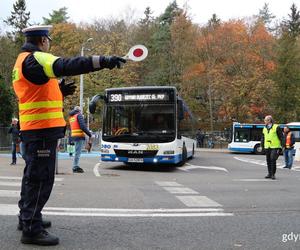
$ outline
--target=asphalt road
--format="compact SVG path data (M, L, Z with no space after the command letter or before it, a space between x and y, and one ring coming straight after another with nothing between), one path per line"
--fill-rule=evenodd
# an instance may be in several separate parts
M265 157L249 154L232 154L216 151L200 152L184 166L180 168L169 166L138 166L130 167L116 163L99 163L99 158L96 154L81 158L81 166L86 172L82 174L72 174L71 169L71 159L60 157L57 177L54 189L43 213L45 218L50 219L53 225L49 231L60 237L60 245L53 247L42 247L45 249L203 249L300 249L300 201L299 197L300 169L288 170L282 169L282 155L278 161L278 168L275 181L263 179L266 174ZM16 166L9 166L10 159L0 155L0 249L41 249L37 247L22 245L20 241L21 233L16 230L18 192L24 164L20 158Z

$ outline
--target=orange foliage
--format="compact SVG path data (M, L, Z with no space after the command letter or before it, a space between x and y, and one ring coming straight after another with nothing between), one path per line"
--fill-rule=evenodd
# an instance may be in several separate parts
M205 72L205 65L202 63L198 63L193 65L185 71L183 76L183 80L186 81L190 80L195 77L198 77Z

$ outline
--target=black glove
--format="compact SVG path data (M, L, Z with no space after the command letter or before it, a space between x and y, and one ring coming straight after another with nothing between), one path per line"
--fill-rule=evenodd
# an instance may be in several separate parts
M107 68L112 69L116 67L119 68L121 67L121 63L126 63L126 60L120 57L114 56L100 56L99 63L100 61L100 67L103 68Z
M75 83L75 81L72 81L68 83L65 83L65 79L64 78L60 80L59 86L62 93L64 97L69 96L67 95L71 95L75 92L76 86L74 85Z

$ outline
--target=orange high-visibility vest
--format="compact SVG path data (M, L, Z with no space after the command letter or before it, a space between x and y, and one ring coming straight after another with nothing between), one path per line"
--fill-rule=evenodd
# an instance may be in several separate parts
M12 79L13 79L13 88L19 100L19 111L20 131L59 127L64 127L66 123L63 116L63 97L59 87L58 80L56 79L50 79L47 83L40 85L33 84L24 77L22 70L22 64L25 59L30 53L28 52L24 52L19 54L14 67Z
M285 147L288 148L292 147L291 146L291 132L288 132L287 136L286 137L286 143Z
M71 136L74 137L85 137L85 135L83 131L81 129L77 118L79 114L78 113L74 115L69 118L69 121L71 129Z

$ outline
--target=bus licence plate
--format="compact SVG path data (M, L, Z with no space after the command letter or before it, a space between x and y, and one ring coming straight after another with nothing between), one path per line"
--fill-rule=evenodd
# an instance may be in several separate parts
M144 161L143 158L128 158L128 162L141 163L145 162Z

